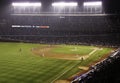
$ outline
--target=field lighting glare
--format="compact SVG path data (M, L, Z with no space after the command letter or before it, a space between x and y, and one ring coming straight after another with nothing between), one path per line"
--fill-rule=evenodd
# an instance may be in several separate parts
M96 2L84 2L83 6L84 5L85 6L102 6L102 2L100 1Z
M51 6L56 6L61 7L70 6L74 7L72 6L78 6L78 3L74 2L68 2L70 3L62 2L56 2L51 4L53 5Z
M12 6L22 6L20 7L29 6L41 6L41 3L32 3L26 2L24 3L12 3Z

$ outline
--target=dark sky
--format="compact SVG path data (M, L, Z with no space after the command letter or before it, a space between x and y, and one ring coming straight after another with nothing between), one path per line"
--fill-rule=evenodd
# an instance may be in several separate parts
M119 0L102 0L103 2L104 9L106 13L119 13L120 15L120 5ZM51 2L56 1L75 1L79 2L88 1L98 1L96 0L0 0L0 10L12 2L17 1L39 1L43 3L45 5L46 5Z

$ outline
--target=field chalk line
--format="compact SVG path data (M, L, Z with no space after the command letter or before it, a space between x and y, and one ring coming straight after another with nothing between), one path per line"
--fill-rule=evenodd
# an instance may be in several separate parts
M78 63L75 65L74 65L69 69L64 72L53 80L51 83L54 83L55 81L66 73L78 64L80 64Z
M93 51L88 54L89 55L91 55L98 50L102 50L101 49L95 48Z

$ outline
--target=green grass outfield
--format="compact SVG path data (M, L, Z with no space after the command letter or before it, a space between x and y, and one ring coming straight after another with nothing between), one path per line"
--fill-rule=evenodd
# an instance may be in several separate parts
M38 56L37 56L31 52L31 49L34 48L42 46L44 46L45 45L38 44L20 43L8 43L0 42L0 83L51 83L55 81L56 80L62 79L66 79L75 74L81 71L83 71L77 67L82 66L87 66L92 63L96 61L102 57L103 57L103 55L107 54L113 49L109 48L103 48L103 50L99 50L93 53L90 57L85 60L81 62L80 60L66 60L62 59L46 58ZM61 48L52 49L51 51L57 53L63 53L68 54L70 53L75 54L73 53L82 54L87 54L93 50L90 49L95 47L91 46L85 46L67 45L59 45ZM82 49L77 51L75 52L69 50L72 48L76 48ZM20 48L22 49L20 52Z

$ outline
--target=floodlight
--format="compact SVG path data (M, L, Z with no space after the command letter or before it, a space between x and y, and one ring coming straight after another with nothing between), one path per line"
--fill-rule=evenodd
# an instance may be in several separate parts
M12 6L18 6L22 7L29 6L41 6L41 3L31 3L27 2L23 3L24 2L20 3L12 3Z
M74 2L67 2L69 3L65 2L56 2L51 4L53 5L52 6L62 7L69 6L73 6L71 7L75 6L78 6L78 3Z
M102 2L100 1L96 1L98 2L84 2L84 4L82 5L87 6L102 6Z

